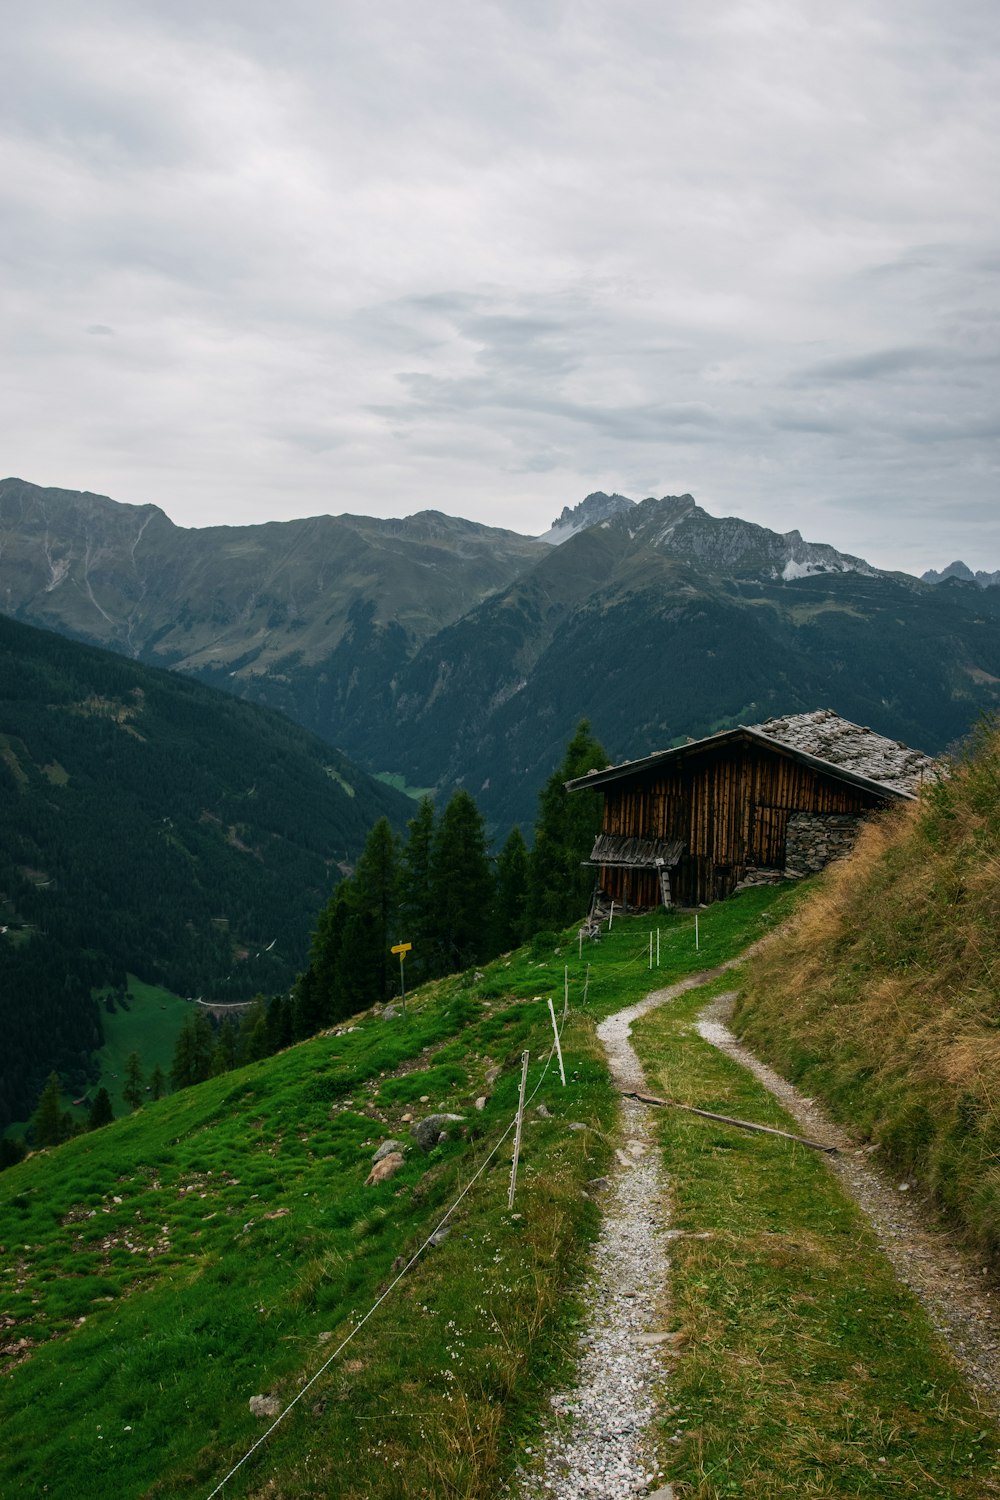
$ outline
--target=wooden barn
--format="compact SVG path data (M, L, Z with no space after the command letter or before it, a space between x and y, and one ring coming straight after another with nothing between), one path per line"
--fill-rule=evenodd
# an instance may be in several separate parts
M723 732L569 781L568 790L592 789L604 793L603 824L591 857L606 895L633 908L705 904L730 894L740 885L813 872L850 848L861 819L875 810L915 796L924 780L935 777L939 767L928 756L842 719L827 709Z

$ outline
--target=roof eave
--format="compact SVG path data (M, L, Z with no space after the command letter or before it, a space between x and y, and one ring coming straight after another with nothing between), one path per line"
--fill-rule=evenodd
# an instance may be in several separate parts
M672 760L682 759L709 747L715 748L741 740L762 745L812 767L823 774L883 797L914 801L915 795L892 785L868 778L745 726L732 729L638 759L564 782L566 790L599 789L609 783L640 773Z

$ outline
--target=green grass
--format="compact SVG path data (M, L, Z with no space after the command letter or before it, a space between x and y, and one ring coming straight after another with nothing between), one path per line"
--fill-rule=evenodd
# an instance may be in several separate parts
M381 771L372 773L375 780L389 786L416 801L425 795L433 795L435 787L412 787L407 783L403 774L398 772Z
M0 1181L3 1342L28 1341L0 1389L0 1495L99 1498L206 1496L266 1429L247 1407L255 1393L289 1401L355 1327L485 1159L514 1116L522 1048L530 1051L533 1088L551 1046L547 996L560 1008L568 966L571 1010L563 1037L568 1088L551 1066L538 1096L552 1117L528 1113L515 1214L506 1211L510 1139L458 1207L443 1243L427 1251L269 1439L226 1486L225 1497L351 1500L494 1496L537 1434L547 1391L569 1379L583 1265L599 1216L585 1183L606 1170L616 1138L615 1104L593 1024L650 990L729 959L766 932L802 897L798 889L750 891L701 913L699 951L691 913L615 920L613 933L579 953L575 930L411 994L406 1019L359 1018L359 1030L331 1034L180 1094L8 1170ZM674 1304L689 1341L678 1363L664 1439L679 1497L871 1494L989 1496L994 1432L984 1420L970 1428L970 1400L909 1299L897 1288L863 1225L811 1153L676 1115L661 1120L680 1226L713 1230L715 1240L676 1242ZM685 1030L699 998L691 995L636 1027L653 1081L692 1101L782 1124L777 1105ZM408 1120L442 1108L465 1117L426 1158L412 1146L400 1173L372 1189L363 1185L374 1149L383 1138L408 1139ZM648 936L659 925L661 966L649 973Z
M549 1048L548 1008L537 1002L482 1000L463 976L412 997L407 1021L365 1020L358 1031L322 1038L168 1099L7 1171L0 1185L4 1310L28 1356L0 1387L5 1435L0 1494L129 1497L207 1491L263 1430L247 1408L250 1396L268 1391L289 1399L386 1285L394 1259L415 1249L514 1115L521 1048L531 1048L533 1084ZM581 1186L606 1166L614 1101L588 1025L574 1020L564 1037L572 1084L564 1093L553 1068L541 1094L553 1115L527 1124L516 1219L506 1211L509 1144L461 1207L448 1237L424 1259L262 1454L227 1489L227 1496L252 1493L278 1465L282 1495L313 1494L315 1482L344 1495L487 1493L513 1454L511 1431L536 1420L544 1377L565 1357L566 1298L597 1217ZM385 1136L407 1137L408 1096L382 1099L395 1073L433 1078L433 1101L466 1118L426 1159L414 1146L397 1176L373 1189L363 1186L374 1148ZM380 1443L387 1429L386 1392L391 1393L394 1457L358 1442L359 1429ZM473 1105L493 1064L504 1065L484 1112ZM565 1125L579 1117L594 1129L570 1133Z
M139 1054L147 1083L157 1063L168 1076L173 1059L177 1038L192 1009L190 1003L167 989L145 983L134 976L128 975L128 1011L119 1005L113 1015L102 1007L101 1016L105 1040L96 1057L100 1070L99 1078L89 1091L91 1098L100 1086L106 1087L116 1115L127 1113L128 1109L122 1098L126 1062L133 1050ZM88 1111L82 1109L77 1112L84 1117Z
M1000 1493L997 1425L982 1413L912 1294L897 1281L862 1213L849 1201L822 1157L802 1146L665 1110L656 1118L674 1197L673 1228L708 1235L707 1239L677 1238L672 1247L672 1303L676 1326L683 1336L669 1384L670 1409L662 1426L664 1466L681 1500L770 1500L807 1496L913 1496L920 1500L979 1499ZM633 1036L652 1089L687 1103L797 1132L798 1127L754 1078L699 1038L691 1024L710 994L735 985L729 975L636 1023Z

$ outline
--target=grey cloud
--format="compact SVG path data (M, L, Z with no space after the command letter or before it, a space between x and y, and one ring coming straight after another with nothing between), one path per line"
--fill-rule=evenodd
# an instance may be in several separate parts
M1000 342L997 284L1000 19L987 0L849 0L819 21L791 1L707 9L697 1L570 7L556 0L458 8L449 0L343 4L124 0L54 1L5 20L0 329L9 369L5 466L36 479L160 503L181 523L316 513L332 505L383 515L434 506L530 531L595 486L637 493L693 492L711 507L827 539L882 563L950 556L963 516L974 517L981 549L963 546L973 566L1000 556L994 387Z
M954 362L954 357L943 351L926 348L914 347L886 349L846 358L830 359L804 368L792 377L792 382L805 382L872 381L908 373L912 371L943 367Z

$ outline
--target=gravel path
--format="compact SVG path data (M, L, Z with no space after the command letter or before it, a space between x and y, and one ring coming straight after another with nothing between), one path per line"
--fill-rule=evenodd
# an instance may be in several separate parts
M507 1493L521 1500L620 1500L633 1495L669 1500L673 1492L657 1472L651 1430L672 1350L672 1337L665 1330L670 1241L667 1178L648 1131L649 1109L633 1100L622 1099L623 1147L616 1151L612 1178L598 1180L593 1190L606 1192L605 1210L583 1298L589 1317L580 1341L577 1385L553 1395L535 1470L520 1472ZM716 997L701 1013L697 1029L704 1038L753 1073L779 1099L812 1139L838 1147L840 1155L825 1158L869 1219L898 1276L915 1292L985 1403L992 1408L1000 1406L1000 1303L985 1283L984 1272L961 1255L943 1231L930 1227L934 1214L912 1190L915 1185L886 1177L871 1160L873 1148L859 1148L823 1111L741 1045L727 1028L736 992ZM732 962L656 992L609 1017L597 1027L615 1084L623 1091L646 1091L646 1079L629 1037L634 1020L726 971Z
M647 1108L627 1098L622 1101L623 1148L617 1149L612 1177L607 1180L605 1210L583 1298L589 1317L580 1341L578 1384L552 1397L537 1473L520 1473L514 1491L525 1500L619 1500L638 1493L669 1500L670 1486L656 1487L658 1477L649 1432L657 1408L656 1395L673 1342L664 1329L669 1258L667 1183L659 1152L649 1139ZM642 1067L629 1039L633 1020L722 972L721 968L683 981L607 1018L597 1029L615 1082L621 1090L643 1090L646 1086Z
M1000 1300L987 1284L984 1269L960 1252L945 1232L935 1226L934 1210L914 1191L916 1184L885 1174L871 1159L876 1148L860 1148L822 1110L740 1044L726 1026L736 997L734 991L716 997L701 1013L697 1028L704 1038L753 1073L795 1118L813 1140L837 1146L842 1155L825 1158L867 1216L899 1278L913 1290L988 1407L1000 1407Z

